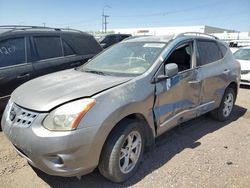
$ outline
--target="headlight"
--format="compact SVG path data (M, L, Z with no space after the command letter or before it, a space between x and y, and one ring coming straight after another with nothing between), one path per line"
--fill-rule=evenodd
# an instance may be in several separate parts
M51 130L56 130L61 131L68 130L72 130L76 129L82 117L93 107L96 102L95 99L82 99L72 102L68 103L57 108L50 113L48 115L44 120L43 122L43 126L48 129Z

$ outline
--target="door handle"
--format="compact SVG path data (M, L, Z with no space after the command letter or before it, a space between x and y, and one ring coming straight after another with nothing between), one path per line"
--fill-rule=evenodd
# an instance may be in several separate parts
M27 74L18 75L17 78L18 79L26 78L30 76L30 73L25 73Z
M191 80L193 81L188 81L189 84L197 84L201 83L201 80Z

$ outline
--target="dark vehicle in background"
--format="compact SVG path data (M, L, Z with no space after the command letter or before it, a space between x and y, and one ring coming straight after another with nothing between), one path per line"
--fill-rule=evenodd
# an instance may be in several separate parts
M100 52L102 48L92 35L77 30L67 29L61 29L41 27L31 26L0 26L0 114L5 106L12 91L20 85L29 80L36 77L61 70L73 68L81 65Z
M103 36L103 37L99 39L99 41L101 45L104 49L123 40L129 37L131 37L131 35L129 34L108 34L110 35Z

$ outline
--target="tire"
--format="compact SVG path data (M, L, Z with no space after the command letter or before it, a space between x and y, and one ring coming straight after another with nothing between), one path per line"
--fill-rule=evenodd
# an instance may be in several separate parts
M212 117L213 118L219 121L226 121L230 119L235 102L236 96L234 89L230 88L227 88L224 94L219 107L211 112L210 114ZM227 101L227 105L226 103ZM229 104L230 102L230 106Z
M129 178L135 173L142 159L143 154L144 150L144 144L145 142L144 137L143 130L140 123L129 119L123 121L117 125L118 127L113 130L107 140L104 146L101 156L99 164L99 170L102 175L109 180L118 183L126 181ZM130 139L133 142L129 142L129 137ZM138 146L133 149L134 146ZM133 145L129 143L134 143Z

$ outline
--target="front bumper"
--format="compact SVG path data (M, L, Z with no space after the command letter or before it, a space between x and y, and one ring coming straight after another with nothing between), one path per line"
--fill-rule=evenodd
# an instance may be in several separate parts
M7 119L7 112L5 111L2 118L2 127L5 134L14 146L18 154L25 158L31 165L43 171L48 174L52 175L69 177L72 176L77 176L86 174L94 170L98 164L98 157L92 157L96 155L96 150L93 143L94 143L95 136L97 131L97 127L91 127L79 129L79 130L59 132L46 130L41 124L47 113L39 114L32 124L28 127L21 127L16 124L10 123Z

